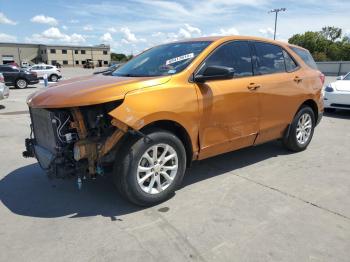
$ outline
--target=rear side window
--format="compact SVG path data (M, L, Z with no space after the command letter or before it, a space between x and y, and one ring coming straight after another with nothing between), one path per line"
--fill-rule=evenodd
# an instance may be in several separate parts
M299 48L291 46L290 47L305 63L310 67L316 70L318 70L317 66L314 60L309 51Z
M285 72L285 64L284 59L283 52L282 48L276 45L266 43L258 42L254 43L256 54L254 65L254 73L257 75L271 74L274 73Z
M0 72L19 72L19 70L12 67L0 67Z
M283 49L283 54L285 61L286 70L287 72L291 72L298 68L298 65L297 64L291 56L284 50Z
M253 75L252 69L252 65L250 49L248 43L244 41L235 41L223 45L219 47L215 50L213 54L208 57L203 68L198 72L201 73L209 66L224 66L233 68L235 73L235 77L240 77L249 76Z

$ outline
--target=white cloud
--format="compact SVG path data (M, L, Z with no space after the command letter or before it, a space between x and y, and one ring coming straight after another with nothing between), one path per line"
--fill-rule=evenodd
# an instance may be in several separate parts
M83 30L86 31L93 31L93 27L91 25L87 25L83 27Z
M270 37L274 35L274 30L272 28L268 27L267 28L259 29L259 33L265 37Z
M4 13L0 12L0 24L16 25L18 23L8 18L7 17Z
M86 39L80 34L78 34L74 33L70 35L62 33L57 27L52 27L39 34L34 34L30 37L25 38L26 42L50 42L54 40L57 41L74 44L77 43L82 43L86 41Z
M103 34L100 39L102 42L113 42L113 40L112 36L108 31L107 33Z
M107 30L111 33L116 33L118 30L114 27L109 27Z
M120 29L124 37L121 41L124 43L133 43L142 42L146 42L146 40L142 38L137 38L135 34L131 32L129 28L128 27L124 27Z
M79 23L79 20L76 19L72 19L68 21L70 22L68 23L75 24Z
M62 25L62 29L67 30L68 30L68 27L66 25Z
M53 26L58 25L58 21L55 18L43 15L37 15L33 17L32 17L30 21L34 23L38 23L51 25Z
M192 34L196 34L200 35L201 34L201 30L198 28L192 26L188 24L184 24L186 30Z
M17 38L15 36L6 34L4 33L0 33L0 42L17 42Z
M152 36L156 37L163 38L163 41L161 42L169 42L196 37L198 37L202 35L202 33L200 29L189 25L190 24L184 24L184 26L179 29L177 33L169 33L165 34L161 32L154 33ZM165 36L165 40L164 38Z
M220 29L218 34L215 35L218 35L222 36L229 35L239 35L239 31L234 27L230 27L232 28L223 29L223 28Z

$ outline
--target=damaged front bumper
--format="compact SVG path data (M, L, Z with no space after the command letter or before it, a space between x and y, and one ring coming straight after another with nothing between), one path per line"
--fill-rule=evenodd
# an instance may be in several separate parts
M50 177L65 178L74 176L83 177L89 177L93 178L97 175L103 173L103 166L113 163L115 154L114 148L128 130L128 126L115 119L110 119L105 112L109 110L89 111L85 107L84 109L76 108L52 110L48 109L36 109L30 108L30 113L32 122L31 129L31 137L25 140L25 145L26 149L23 153L23 157L35 157L38 161L43 170L47 172Z

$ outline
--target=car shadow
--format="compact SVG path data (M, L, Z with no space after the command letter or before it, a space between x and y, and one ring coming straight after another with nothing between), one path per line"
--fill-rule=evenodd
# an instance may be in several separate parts
M329 117L341 119L350 119L350 110L345 110L337 109L336 111L332 112L324 112L324 116L327 117Z
M112 221L118 220L118 216L135 212L143 209L131 204L119 196L109 176L100 177L95 180L85 180L80 191L73 179L62 180L54 179L50 181L37 164L31 164L12 171L0 181L0 199L7 208L14 213L19 215L44 218L52 218L66 216L73 218L78 217L87 217L100 215L105 217L109 217ZM290 153L277 142L272 142L267 144L240 150L193 163L192 167L187 170L182 187L189 187L193 184L208 179L213 179L217 176L222 175L228 172L263 161L269 158Z

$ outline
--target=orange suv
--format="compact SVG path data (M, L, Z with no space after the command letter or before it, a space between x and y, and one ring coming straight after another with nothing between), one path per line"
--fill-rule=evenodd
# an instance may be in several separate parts
M104 173L110 173L121 195L136 204L146 206L156 204L169 198L181 183L185 170L193 160L200 160L227 152L281 138L287 149L298 152L306 149L312 138L315 127L321 119L323 110L322 88L325 77L318 70L309 52L301 47L261 38L237 36L198 38L160 45L145 51L115 71L111 76L95 75L63 81L33 94L27 100L30 110L32 135L26 141L25 157L36 157L40 165L50 176L63 177L75 177L80 186L84 178L93 178Z

